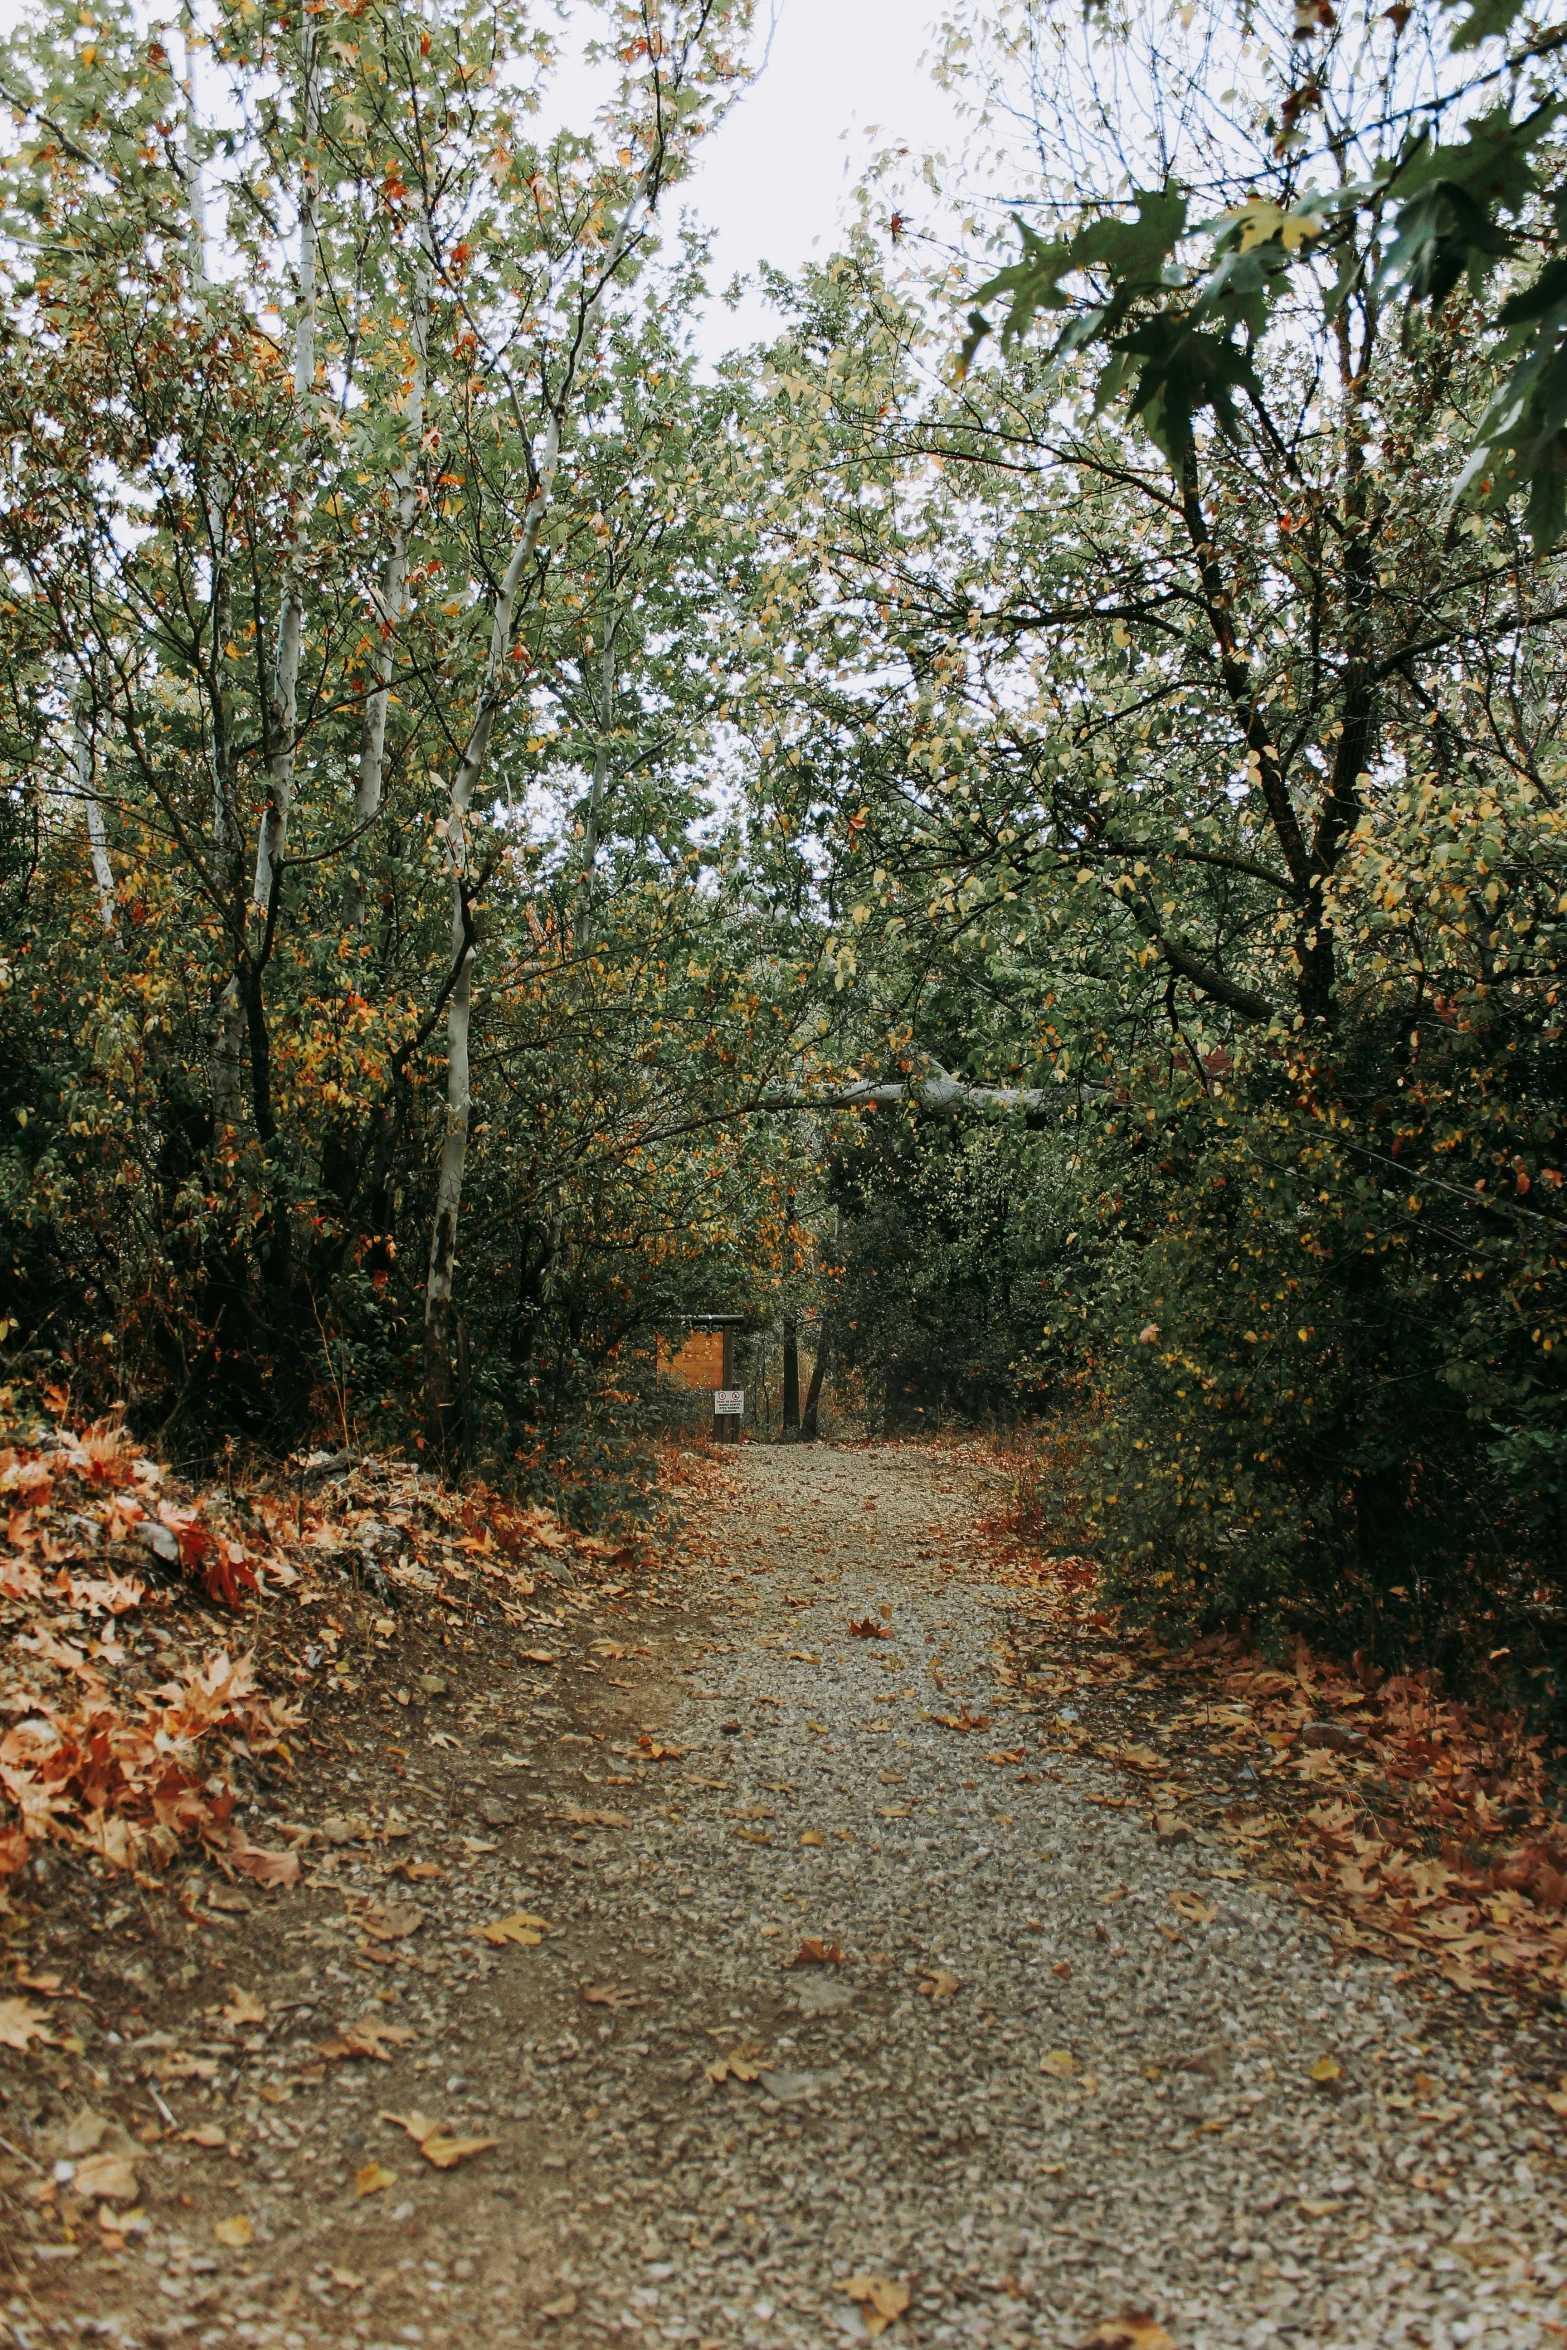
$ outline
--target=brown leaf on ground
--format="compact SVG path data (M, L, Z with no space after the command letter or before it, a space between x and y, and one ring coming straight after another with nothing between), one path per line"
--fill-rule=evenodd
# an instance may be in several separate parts
M512 1944L522 1947L536 1947L551 1929L544 1919L522 1913L515 1914L474 1929L477 1936L496 1946Z
M922 1981L919 1987L920 1993L931 1998L933 2002L938 2002L954 1995L960 1986L958 1978L946 1972L938 1970Z
M337 2038L321 2045L320 2054L331 2062L366 2054L380 2062L391 2062L391 2048L409 2045L417 2040L418 2034L413 2028L392 2022L379 2014L369 2014L348 2028Z
M139 2192L137 2176L130 2160L122 2154L107 2152L92 2155L77 2165L71 2190L85 2201L102 2200L131 2203L136 2200Z
M847 1630L851 1636L867 1639L892 1640L895 1636L891 1628L870 1615L861 1619L848 1621Z
M398 2174L374 2160L358 2168L355 2174L355 2190L358 2197L363 2198L383 2191L396 2183Z
M795 1955L785 1963L790 1967L840 1965L847 1963L845 1953L836 1942L828 1943L816 1937L805 1937L801 1941Z
M51 2044L53 2036L49 2031L47 2014L31 2002L20 1998L0 1999L0 2046L24 2052L31 2042Z
M242 1842L230 1847L227 1856L229 1864L256 1882L289 1888L298 1884L300 1877L300 1860L295 1851L273 1851Z
M425 1912L412 1903L373 1902L358 1914L356 1922L363 1932L377 1940L390 1941L407 1939L425 1923Z
M1103 2320L1084 2339L1081 2350L1178 2350L1172 2336L1148 2313L1127 2310L1119 2317Z
M838 2289L859 2305L867 2333L877 2337L908 2310L912 2296L912 2288L904 2282L861 2273L841 2281Z
M414 2109L403 2115L384 2110L379 2117L386 2123L403 2129L418 2147L421 2155L435 2167L444 2170L456 2167L461 2161L495 2146L499 2142L493 2139L457 2138L450 2135L444 2125Z
M646 2003L639 1995L629 1988L614 1986L583 1986L581 1994L585 2002L614 2008L639 2006Z
M222 2010L222 2020L234 2027L265 2022L267 2011L264 2002L250 1989L236 1986L231 1990L228 2003Z

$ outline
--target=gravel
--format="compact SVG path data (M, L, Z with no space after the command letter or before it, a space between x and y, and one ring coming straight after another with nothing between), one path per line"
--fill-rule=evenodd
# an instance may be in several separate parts
M572 1799L631 1821L580 1826L554 1847L558 1936L427 1995L440 2040L400 2098L444 2098L449 2128L487 2128L501 2148L445 2178L399 2163L401 2204L328 2206L280 2146L275 2227L298 2229L286 2274L315 2281L282 2312L258 2276L244 2317L223 2297L167 2326L195 2341L538 2344L830 2345L867 2339L881 2285L909 2291L888 2343L1075 2346L1120 2312L1142 2312L1183 2350L1273 2344L1539 2347L1562 2338L1561 2163L1519 2085L1540 2067L1527 2030L1483 2034L1412 1998L1381 1961L1343 1961L1285 1889L1247 1877L1200 1839L1161 1847L1126 1776L1041 1750L1048 1725L1001 1670L1017 1593L988 1578L973 1534L983 1477L936 1450L742 1447L685 1615L662 1625L651 1664L609 1662L644 1721L662 1673L656 1739L686 1749L632 1780L604 1746L579 1772ZM391 2075L359 2109L358 2134L387 2161ZM330 2283L332 2263L371 2275L366 2288ZM378 2229L375 2274L355 2239Z

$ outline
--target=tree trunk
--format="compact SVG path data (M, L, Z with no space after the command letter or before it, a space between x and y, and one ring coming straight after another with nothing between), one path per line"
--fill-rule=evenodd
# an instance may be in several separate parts
M431 1236L424 1327L427 1421L444 1456L453 1434L452 1350L453 1276L471 1113L469 1045L475 948L468 880L467 824L474 794L484 770L495 719L504 693L518 595L551 508L560 465L563 428L595 324L631 245L634 220L662 176L662 140L650 156L601 264L594 290L581 301L559 388L550 406L544 442L523 524L497 592L489 654L465 748L451 788L445 844L453 892L452 946L459 975L448 1001L448 1055L446 1123Z
M818 1437L818 1422L821 1393L829 1356L829 1342L827 1326L824 1320L819 1336L817 1350L800 1425L800 1438L802 1442L815 1442Z
M94 878L104 927L113 936L116 928L116 886L108 850L102 805L96 789L93 740L85 686L79 684L73 698L73 732L78 791L84 809Z
M786 1438L800 1433L800 1408L797 1319L791 1315L783 1319L782 1432Z
M432 273L430 232L427 219L421 223L421 252L413 285L409 329L412 363L405 412L403 452L391 478L392 504L391 536L382 582L373 686L365 706L353 809L355 851L345 898L345 918L356 927L365 920L366 892L359 859L367 854L367 835L377 819L382 801L386 727L397 630L405 612L410 541L418 509L417 467L424 434Z
M253 902L265 922L272 906L274 878L284 858L295 783L297 736L297 685L302 640L303 592L296 560L290 558L283 587L274 675L270 695L267 755L268 795L258 832ZM317 28L307 8L302 20L301 186L300 219L299 306L295 335L294 391L298 425L303 428L314 383L318 228L316 172L313 157L318 111Z

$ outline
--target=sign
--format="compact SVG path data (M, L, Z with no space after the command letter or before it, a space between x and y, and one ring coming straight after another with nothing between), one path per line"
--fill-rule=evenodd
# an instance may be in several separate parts
M714 1416L742 1416L744 1409L744 1390L727 1390L722 1388L714 1390Z

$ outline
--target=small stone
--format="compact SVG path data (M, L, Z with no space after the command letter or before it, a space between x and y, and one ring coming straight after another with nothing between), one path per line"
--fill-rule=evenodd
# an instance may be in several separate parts
M503 1799L493 1794L486 1793L479 1796L474 1805L475 1814L488 1826L505 1828L515 1824L515 1814Z
M443 1675L432 1672L427 1672L418 1676L418 1686L426 1696L441 1697L448 1694L449 1684Z

